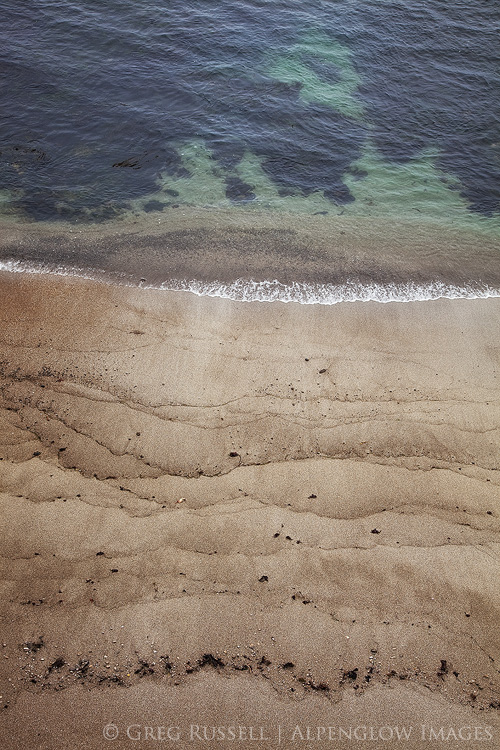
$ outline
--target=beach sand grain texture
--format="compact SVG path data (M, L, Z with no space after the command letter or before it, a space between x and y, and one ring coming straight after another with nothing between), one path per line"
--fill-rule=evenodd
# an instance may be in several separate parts
M3 274L0 284L0 501L2 505L1 698L4 748L54 748L147 747L156 744L144 726L179 726L180 738L167 746L220 747L225 741L190 739L190 726L253 726L255 735L232 745L276 748L278 725L282 747L366 747L366 740L304 736L306 726L414 726L410 740L379 742L415 748L435 746L420 727L446 728L448 746L476 746L449 733L463 727L492 727L493 741L479 731L486 747L498 742L499 672L499 346L500 300L440 300L422 303L346 303L329 307L274 303L244 303L63 278ZM119 738L107 743L102 730L113 719ZM139 725L140 740L126 737L126 726Z

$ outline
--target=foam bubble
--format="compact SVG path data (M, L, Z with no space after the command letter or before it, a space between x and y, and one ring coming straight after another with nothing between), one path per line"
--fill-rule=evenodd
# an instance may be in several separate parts
M17 260L9 260L5 261L0 261L0 271L11 273L16 273L40 275L50 275L70 277L74 277L91 280L98 280L100 274L82 268L61 266L52 266L44 264L39 264Z
M0 271L28 274L43 274L78 278L118 284L126 286L172 291L190 292L199 296L216 297L241 302L278 302L287 303L332 305L344 302L377 302L381 303L427 301L443 298L452 299L484 299L492 297L500 297L500 290L482 282L474 282L459 286L438 281L420 284L413 282L387 284L371 283L362 283L354 280L339 284L314 284L299 282L285 284L277 280L257 281L240 279L229 283L224 282L174 279L155 285L144 283L136 283L124 274L113 274L80 268L29 263L17 260L0 261Z
M363 302L374 301L379 303L426 301L442 298L455 299L481 299L500 296L500 290L480 282L462 286L450 285L439 281L422 284L411 282L396 284L361 283L356 281L349 281L341 285L327 284L312 284L297 282L285 285L277 280L265 281L238 280L231 283L171 280L163 283L159 288L174 291L187 291L200 296L218 297L243 302L292 302L307 305L319 304L332 305L343 302Z

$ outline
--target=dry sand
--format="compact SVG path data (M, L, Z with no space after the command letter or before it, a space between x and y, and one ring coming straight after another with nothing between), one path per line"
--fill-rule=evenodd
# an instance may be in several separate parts
M491 747L499 745L499 425L498 334L500 299L395 304L359 303L329 307L235 302L66 279L3 274L0 289L0 499L2 504L1 707L2 748L277 747L423 747ZM225 740L201 741L204 725L225 727ZM397 741L394 727L412 727L410 739ZM119 739L106 740L102 731L112 721ZM227 726L242 726L242 739L233 740Z

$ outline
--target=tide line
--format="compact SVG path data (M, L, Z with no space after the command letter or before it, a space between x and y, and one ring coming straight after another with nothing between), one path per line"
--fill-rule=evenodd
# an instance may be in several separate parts
M198 296L215 297L241 302L277 302L310 305L332 305L347 302L377 302L381 303L427 301L439 299L481 299L500 297L500 289L479 281L463 285L448 284L441 281L422 283L409 282L384 284L359 282L354 279L341 284L315 284L302 282L284 283L277 280L258 281L241 279L231 282L170 279L158 284L149 284L145 281L138 282L123 274L74 267L37 264L16 260L0 261L0 271L8 273L72 277L139 288L193 293Z

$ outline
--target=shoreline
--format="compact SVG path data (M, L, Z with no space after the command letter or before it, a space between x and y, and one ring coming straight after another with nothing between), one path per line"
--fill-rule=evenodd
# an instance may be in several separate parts
M113 747L131 746L122 729L128 724L264 725L272 738L238 743L241 747L275 747L277 726L372 725L481 726L500 736L497 622L500 594L495 581L500 544L499 367L496 345L500 299L434 300L425 304L248 305L230 300L42 275L0 274L0 497L4 519L1 688L7 748L48 746L102 748L104 727L113 717L121 733ZM421 750L433 744L416 733L403 747ZM323 737L315 747L332 747Z
M40 270L77 269L84 275L110 278L115 281L155 288L173 284L205 290L218 286L225 295L240 299L257 285L265 298L285 297L294 289L294 298L322 301L336 300L346 294L349 298L382 297L390 289L390 297L412 296L436 297L443 288L455 297L457 289L468 294L498 293L500 289L499 236L445 224L331 216L299 216L239 210L180 209L176 212L142 218L132 215L127 219L95 225L45 223L15 224L1 221L0 268L12 263Z
M322 305L329 306L343 303L364 302L391 303L424 302L441 299L458 300L500 298L500 288L494 288L481 282L460 287L440 282L432 282L420 285L413 282L398 284L359 283L348 279L343 285L311 284L296 282L287 285L277 280L255 281L251 279L238 279L231 283L224 283L216 280L206 282L195 280L172 279L154 285L127 278L125 274L115 275L94 269L63 267L52 267L41 264L29 264L14 260L0 262L0 274L18 274L32 276L72 278L111 285L155 291L192 293L197 296L227 299L235 302L292 303L304 305Z

